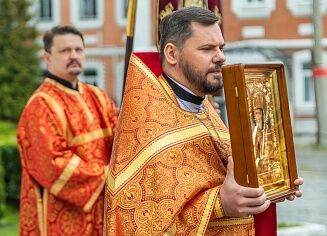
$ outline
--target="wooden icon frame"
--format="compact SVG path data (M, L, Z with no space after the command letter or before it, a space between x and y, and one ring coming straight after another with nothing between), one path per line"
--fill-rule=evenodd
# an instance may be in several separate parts
M274 201L292 194L297 190L297 186L293 184L297 176L297 171L290 115L284 65L278 62L276 63L250 64L235 64L223 66L223 75L226 104L234 163L235 179L240 185L252 187L263 187L269 199Z

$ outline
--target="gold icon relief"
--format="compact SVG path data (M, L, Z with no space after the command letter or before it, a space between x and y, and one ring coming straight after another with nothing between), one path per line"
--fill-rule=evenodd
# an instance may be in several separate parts
M275 88L274 82L276 75L275 71L267 72L263 73L258 71L252 71L248 70L245 74L246 76L247 98L248 96L249 111L251 122L252 134L255 160L258 176L258 182L260 186L264 187L266 191L273 190L275 186L284 185L288 185L288 173L283 171L284 160L286 157L286 150L283 141L282 123L280 122L280 115L276 111L281 110L277 107L278 102L272 91L279 90Z
M235 166L234 176L236 181L242 186L257 187L263 187L268 198L273 201L277 201L280 198L294 194L298 187L293 182L297 177L297 172L292 130L288 101L284 64L277 62L276 63L248 64L230 64L223 67L224 88L232 148L232 152ZM237 93L234 92L236 87Z

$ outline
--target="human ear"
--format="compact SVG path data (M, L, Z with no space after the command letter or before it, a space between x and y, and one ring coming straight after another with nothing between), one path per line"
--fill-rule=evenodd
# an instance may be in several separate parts
M45 51L43 55L43 59L46 64L50 64L50 53Z
M177 47L173 44L171 43L167 43L164 49L164 55L167 62L168 63L172 65L175 65L177 63L179 54Z

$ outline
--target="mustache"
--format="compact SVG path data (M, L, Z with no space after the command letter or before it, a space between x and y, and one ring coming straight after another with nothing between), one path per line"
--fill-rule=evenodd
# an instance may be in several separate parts
M220 72L222 71L222 65L218 64L216 64L213 68L209 68L207 72L209 73Z
M68 68L69 66L75 63L79 65L81 68L81 64L79 63L80 62L74 59L72 59L67 65L66 67Z

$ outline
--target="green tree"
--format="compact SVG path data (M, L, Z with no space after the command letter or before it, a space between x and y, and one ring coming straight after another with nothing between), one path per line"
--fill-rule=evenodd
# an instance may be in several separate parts
M28 0L0 0L0 120L17 121L27 101L40 82L40 58L38 55L39 47L36 41L37 35L37 31L31 22L31 17L29 9L31 2Z

